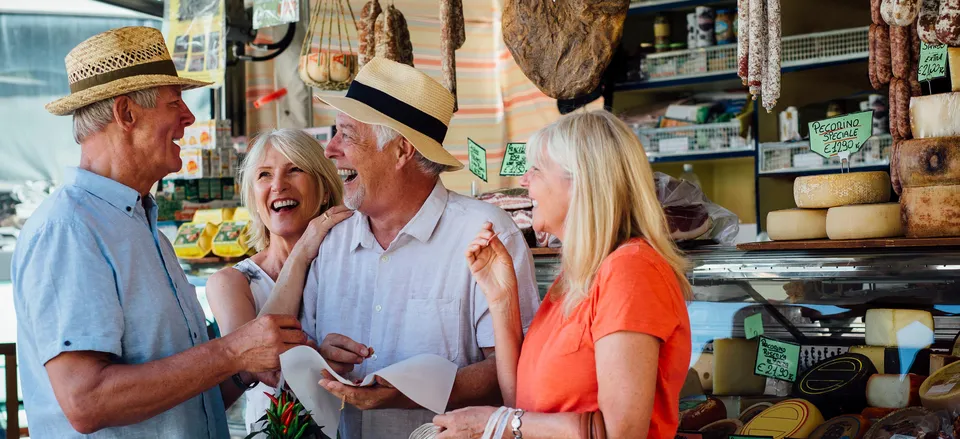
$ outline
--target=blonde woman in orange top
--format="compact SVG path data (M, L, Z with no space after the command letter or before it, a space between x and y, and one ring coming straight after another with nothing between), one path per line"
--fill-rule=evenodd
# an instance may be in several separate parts
M655 193L653 174L644 151L631 129L607 111L568 114L532 136L527 145L530 169L520 181L534 200L534 228L562 238L561 273L547 295L524 338L521 327L515 275L510 257L488 223L466 252L470 267L489 303L494 322L498 376L505 405L513 408L472 407L437 416L433 422L443 429L438 438L570 438L595 437L673 439L678 425L679 394L687 373L691 352L690 327L686 307L691 288L685 276L688 265L670 238L663 211ZM497 422L510 424L500 436L493 435Z

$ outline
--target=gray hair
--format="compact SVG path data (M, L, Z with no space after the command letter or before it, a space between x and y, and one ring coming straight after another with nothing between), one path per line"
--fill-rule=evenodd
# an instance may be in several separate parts
M75 141L80 144L88 137L104 129L108 124L114 120L113 107L117 97L99 101L76 110L73 115L73 133ZM125 95L138 105L145 108L155 108L159 93L159 88L154 87L125 94Z
M386 145L398 138L401 135L397 131L387 126L381 125L371 124L370 127L377 140L377 150L382 152ZM418 151L416 151L414 158L420 170L424 173L432 177L438 176L447 169L446 165L436 163L426 158Z

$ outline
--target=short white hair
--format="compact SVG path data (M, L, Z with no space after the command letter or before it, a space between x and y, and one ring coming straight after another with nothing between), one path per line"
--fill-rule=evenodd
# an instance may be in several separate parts
M371 124L370 127L377 140L377 150L382 152L386 145L400 137L400 133L390 127L382 125ZM438 176L447 169L446 165L436 163L426 158L418 151L416 151L414 158L421 171L428 175L435 177Z
M117 97L99 101L76 110L73 115L73 132L75 143L80 144L88 137L104 129L108 124L114 120L113 107ZM159 88L154 87L132 92L125 95L138 105L145 108L155 108L159 94Z

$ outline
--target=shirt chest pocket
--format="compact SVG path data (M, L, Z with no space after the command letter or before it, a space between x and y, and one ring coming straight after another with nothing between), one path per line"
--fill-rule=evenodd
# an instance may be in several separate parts
M406 303L406 320L398 332L399 339L396 346L402 346L401 350L407 357L420 354L430 353L442 356L453 362L457 360L462 342L461 337L461 301L458 297L447 299L408 299Z
M552 344L553 349L558 356L566 355L578 352L585 344L584 339L587 333L585 324L581 322L570 322L562 327L553 339Z

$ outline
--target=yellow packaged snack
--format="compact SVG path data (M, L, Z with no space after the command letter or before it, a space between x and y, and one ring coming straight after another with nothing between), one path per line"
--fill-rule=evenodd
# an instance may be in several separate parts
M226 221L230 221L234 219L236 208L220 208L216 209L208 209L198 210L194 215L192 222L198 223L207 222L217 226Z
M243 208L239 208L232 216L232 220L222 222L216 235L213 242L213 253L218 256L231 258L236 257L240 257L249 253L251 249L247 243L247 229L249 225L249 214L247 210Z
M175 253L179 258L186 259L199 259L208 255L211 251L213 238L217 231L217 227L209 222L192 222L181 225L178 231L174 244Z

